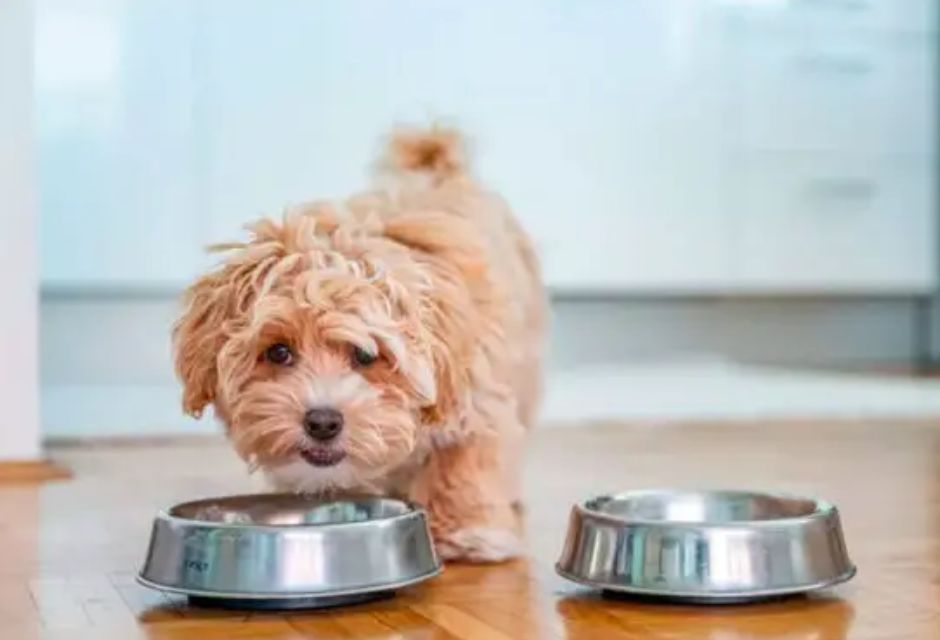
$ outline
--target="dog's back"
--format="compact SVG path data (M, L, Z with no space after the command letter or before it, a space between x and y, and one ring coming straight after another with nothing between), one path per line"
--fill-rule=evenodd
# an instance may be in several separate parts
M539 263L530 239L503 198L479 185L468 165L466 143L456 130L444 128L399 130L392 134L377 166L384 187L403 203L401 211L405 216L423 210L455 217L461 221L449 229L448 244L463 245L463 252L481 251L465 270L467 285L479 289L473 293L481 304L489 306L500 331L506 335L502 346L507 350L504 372L493 372L515 389L520 420L524 426L531 427L536 420L542 385L541 370L544 337L547 321L547 310Z

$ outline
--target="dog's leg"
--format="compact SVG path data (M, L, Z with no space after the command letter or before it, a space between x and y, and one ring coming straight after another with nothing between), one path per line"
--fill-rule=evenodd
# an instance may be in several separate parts
M414 488L412 498L427 507L429 522L439 555L445 560L462 560L474 562L500 562L519 555L523 549L517 531L517 518L511 506L510 488L507 484L503 458L504 450L500 437L495 435L475 435L466 441L433 451Z

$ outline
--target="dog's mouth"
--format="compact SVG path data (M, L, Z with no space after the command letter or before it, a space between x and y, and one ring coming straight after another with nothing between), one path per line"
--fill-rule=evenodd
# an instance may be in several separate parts
M342 450L322 447L313 447L308 449L304 449L300 451L300 455L305 461L314 466L319 467L327 467L336 465L346 457L346 452Z

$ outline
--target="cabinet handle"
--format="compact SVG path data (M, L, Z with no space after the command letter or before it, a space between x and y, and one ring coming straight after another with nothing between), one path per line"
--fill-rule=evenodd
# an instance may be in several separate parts
M868 0L797 0L794 5L811 9L831 9L847 11L868 11L872 9L872 3Z
M877 185L873 180L865 178L825 178L821 177L810 179L807 183L806 192L810 197L820 199L850 201L870 201L878 193Z
M862 76L869 75L874 69L874 64L870 59L859 56L847 56L817 53L799 56L796 61L797 67L802 71L812 73L826 73L847 76Z

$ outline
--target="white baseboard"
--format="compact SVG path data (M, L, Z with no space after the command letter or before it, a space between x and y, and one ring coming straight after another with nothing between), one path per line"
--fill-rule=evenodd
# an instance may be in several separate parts
M545 398L543 426L575 426L598 421L615 420L647 423L702 420L747 421L790 419L888 419L917 418L940 419L940 380L851 373L838 373L752 366L718 361L652 362L610 367L593 367L558 373L550 378Z
M655 368L637 371L638 361L659 362L670 357L709 353L724 361L777 363L789 366L820 365L863 367L878 363L903 363L911 360L915 343L913 308L908 300L690 300L652 301L555 299L549 367L555 373L545 409L546 422L582 419L668 417L689 418L714 416L715 409L727 412L735 400L739 416L758 411L757 398L783 412L789 401L784 389L801 390L821 401L825 395L811 385L786 387L764 376L743 381L728 372L688 380L684 385L656 382ZM169 349L170 327L178 309L175 296L143 294L139 296L45 296L41 309L42 434L47 437L70 437L214 433L222 431L209 416L199 422L183 417ZM856 409L876 411L875 398L884 398L885 406L900 416L932 409L935 403L920 391L871 396L846 392L843 384L833 388L841 403L840 416L851 410L845 403L855 403ZM732 397L760 378L767 396ZM619 368L619 373L597 373L612 365ZM826 404L817 404L816 410L825 414Z

